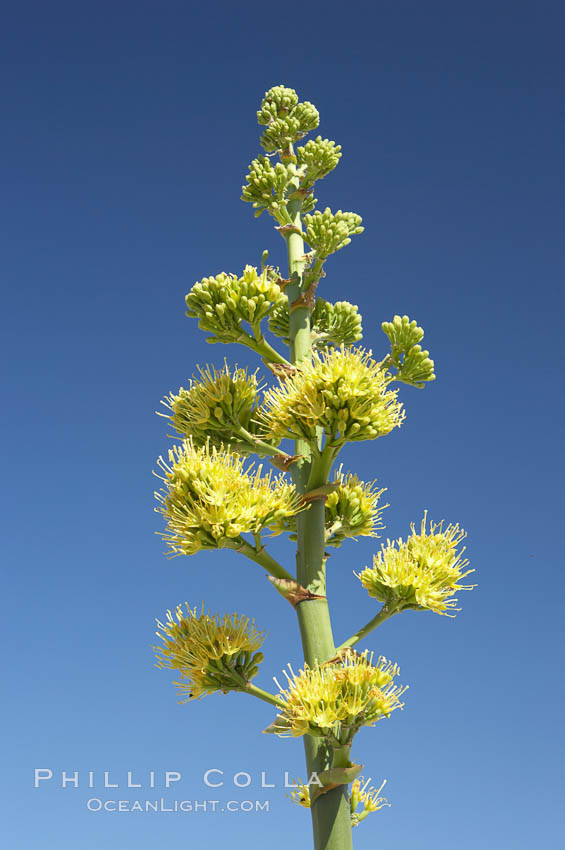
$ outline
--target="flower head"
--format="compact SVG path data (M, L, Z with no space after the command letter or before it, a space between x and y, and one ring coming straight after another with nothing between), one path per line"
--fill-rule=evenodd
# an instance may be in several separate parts
M215 448L208 443L200 448L189 438L181 445L169 450L168 464L160 457L158 463L163 473L164 490L155 494L160 505L157 509L167 520L167 530L161 534L174 555L193 554L201 550L225 546L244 533L257 533L268 527L274 534L281 533L285 519L300 510L294 487L285 480L284 476L262 475L262 466L254 468L253 464L244 469L243 458L224 449Z
M460 590L470 590L475 586L461 584L462 579L474 570L464 570L469 564L468 560L463 558L464 548L456 549L467 534L459 526L451 524L444 529L443 522L430 524L430 530L426 530L427 511L422 522L419 534L411 524L412 535L404 542L401 538L394 542L388 541L374 558L372 568L368 567L357 576L370 595L383 602L392 609L401 610L405 608L428 609L440 614L452 616L451 611L456 610L457 599L452 595Z
M250 374L244 369L235 368L232 373L226 363L225 368L219 371L210 366L200 370L201 380L192 379L188 389L181 387L177 394L170 393L162 402L171 412L169 418L176 431L186 437L191 437L195 446L204 446L208 440L217 447L241 443L242 438L237 429L253 428L251 421L259 388L256 373Z
M247 265L240 278L233 274L222 273L214 277L205 278L195 284L186 296L187 316L199 319L198 324L201 329L212 333L213 337L208 341L233 342L246 333L241 326L243 321L256 328L269 314L275 302L285 297L277 283L272 269L268 267L258 274L257 268Z
M304 363L294 375L279 382L279 386L271 389L265 395L264 406L261 412L268 435L277 438L304 439L314 445L317 438L317 428L322 427L333 445L340 446L345 442L374 439L386 434L402 423L404 416L402 406L397 400L397 391L387 390L387 376L366 350L341 347L325 353L315 353L311 362Z
M410 320L408 316L401 316L395 315L392 322L382 322L382 329L389 339L391 344L390 365L395 366L396 372L393 379L420 388L427 382L435 380L434 361L429 358L429 351L425 350L418 344L423 338L424 332L415 320Z
M323 213L317 209L313 214L304 216L305 234L305 239L316 253L317 257L322 259L350 244L352 235L363 233L364 229L361 225L362 217L352 212L344 212L340 210L333 214L330 208L326 207Z
M257 652L264 642L264 633L257 631L254 621L236 614L219 616L192 609L186 604L185 614L180 604L175 610L175 616L168 610L166 623L157 620L158 628L157 635L164 641L163 645L154 648L158 659L157 666L180 671L181 678L176 684L180 695L185 697L181 702L199 698L215 691L227 691L237 689L255 676L263 657L262 652Z
M309 101L299 102L298 96L294 90L283 86L274 86L266 92L257 115L258 123L267 127L261 137L261 144L266 151L285 150L292 144L317 127L319 123L319 112Z
M378 505L385 488L377 489L376 482L363 483L356 475L348 474L344 475L340 468L338 472L338 487L328 495L325 503L326 517L326 545L340 546L345 538L354 538L358 536L378 537L378 531L385 527L381 522L381 513L388 505Z
M399 668L381 656L373 666L373 653L347 655L343 661L311 667L307 665L296 675L289 666L290 674L285 671L288 688L279 687L285 707L281 709L281 731L276 734L298 736L310 733L332 736L341 744L348 744L361 726L372 726L383 717L387 717L397 708L402 708L400 697L406 688L392 684Z
M362 318L358 311L358 307L346 301L332 303L317 296L311 317L312 346L319 349L329 346L351 345L359 341L362 337ZM290 324L288 299L282 299L275 304L269 316L269 328L272 333L282 338L286 343L290 345Z

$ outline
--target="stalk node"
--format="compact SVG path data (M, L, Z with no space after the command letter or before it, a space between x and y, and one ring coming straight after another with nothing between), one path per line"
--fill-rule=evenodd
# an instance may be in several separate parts
M283 579L268 575L267 578L279 593L296 609L299 603L307 600L318 599L325 599L325 595L315 594L305 588L297 581L293 579Z

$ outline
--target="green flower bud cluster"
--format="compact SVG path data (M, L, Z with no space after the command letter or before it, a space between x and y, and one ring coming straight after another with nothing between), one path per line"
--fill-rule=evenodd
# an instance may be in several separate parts
M261 144L267 152L280 151L286 151L292 144L317 127L319 123L319 113L312 103L307 101L299 103L296 91L282 86L276 86L266 92L257 115L258 123L267 126L261 137Z
M424 335L423 329L417 325L416 320L410 320L408 316L401 316L395 315L392 322L382 322L382 329L391 342L391 348L390 361L397 371L393 378L418 388L423 388L424 382L435 380L434 367L434 361L429 358L429 351L425 350L418 344L422 339Z
M304 215L304 223L306 228L305 239L315 252L319 259L324 259L331 254L341 249L350 243L352 235L362 233L364 229L361 225L362 217L352 212L344 212L339 210L334 214L328 206L323 212L317 211L311 215Z
M374 558L372 568L367 567L358 576L363 586L371 596L384 603L392 613L405 609L431 610L438 614L453 616L452 611L457 610L454 595L458 590L470 590L474 586L461 584L462 579L473 571L464 569L469 565L468 560L463 558L464 548L457 552L458 546L466 535L458 525L450 525L444 529L443 522L430 524L430 530L426 529L426 513L419 534L411 524L412 535L405 540L389 541Z
M257 113L257 120L260 125L266 125L277 118L286 116L297 106L299 99L295 90L291 88L280 85L273 87L266 92L262 101L260 110Z
M266 268L259 274L256 267L247 265L241 277L231 274L222 273L214 277L205 278L195 284L186 296L187 316L198 319L198 324L201 329L213 334L208 342L226 342L245 341L245 332L242 327L242 322L248 322L256 334L262 320L269 315L275 303L284 297L280 288L274 280L270 269Z
M195 446L202 447L209 441L213 446L229 445L233 447L245 440L245 435L241 429L253 432L254 428L252 421L257 395L260 389L255 372L249 375L245 369L236 368L231 372L226 362L224 369L218 371L213 367L199 368L201 380L192 379L188 389L181 387L177 394L171 393L161 402L172 412L168 417L176 431L185 437L191 437Z
M165 623L159 621L157 634L164 642L163 646L154 647L158 667L179 671L182 679L176 683L180 695L186 697L179 702L197 699L217 691L227 692L240 689L257 674L259 665L264 659L263 653L255 651L263 645L265 634L256 630L254 621L236 614L223 616L206 614L203 608L200 614L186 604L186 614L180 605L175 609L176 622L171 611L167 611L167 619Z
M338 487L328 494L325 505L326 525L326 545L339 547L346 538L355 538L359 536L379 537L378 531L385 527L381 521L381 513L388 505L379 506L380 499L386 488L377 489L374 482L364 483L355 475L349 474L343 475L341 468L338 472Z
M266 392L263 406L259 414L269 437L280 438L305 439L316 452L318 443L318 429L322 428L331 447L341 447L345 442L374 439L387 434L402 423L404 416L402 406L397 400L397 392L389 390L387 375L365 350L341 347L320 353L314 352L311 362L305 362L297 372Z
M295 489L283 476L263 475L261 465L255 470L253 464L244 469L242 457L224 449L217 449L208 443L203 447L196 446L190 438L181 445L169 450L167 463L160 457L157 463L164 474L159 476L164 483L163 491L154 493L160 505L156 509L166 519L167 527L161 534L174 556L183 554L190 555L202 550L228 546L246 532L255 535L267 528L275 535L283 531L288 518L300 509Z
M285 194L290 178L287 166L281 163L272 164L266 156L260 156L253 160L249 167L249 172L246 177L247 185L242 187L242 194L241 199L246 202L250 202L256 210L255 217L259 217L263 211L267 211L276 218L282 206L286 206Z
M362 339L362 318L358 311L358 307L346 301L331 303L318 296L311 317L312 346L320 349L327 346L349 346ZM269 317L269 330L289 344L290 328L288 299L280 299L273 308Z
M301 184L303 188L310 188L315 181L328 175L337 165L341 156L341 146L319 136L314 140L310 140L296 150L298 172L302 175Z

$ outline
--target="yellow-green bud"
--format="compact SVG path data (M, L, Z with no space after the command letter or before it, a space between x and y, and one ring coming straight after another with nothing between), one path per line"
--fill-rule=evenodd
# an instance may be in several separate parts
M304 224L306 229L305 238L308 243L316 253L319 258L324 258L348 245L351 241L351 235L362 233L364 229L361 225L362 218L355 213L338 211L333 214L328 206L323 212L317 211L311 215L304 215Z
M314 140L310 140L296 149L297 167L302 178L301 184L306 187L310 187L316 180L324 177L332 171L337 165L341 156L341 146L319 136Z
M198 319L198 324L201 329L215 335L208 341L225 342L235 342L242 333L242 322L249 322L256 326L268 316L275 303L284 297L271 269L267 267L259 274L256 267L246 266L241 277L231 274L222 273L214 277L205 278L201 281L196 283L186 297L187 316ZM253 301L253 306L250 311L250 299L258 299ZM264 299L259 302L259 295Z
M311 317L312 345L319 349L329 346L349 346L362 339L362 319L357 306L345 301L331 303L318 296ZM290 344L289 313L288 299L282 299L274 305L269 317L269 330L275 335L283 338L286 343Z
M338 487L328 495L325 503L326 545L340 546L344 539L362 536L379 537L378 531L382 530L384 526L381 521L381 513L388 505L378 505L385 488L377 489L374 482L364 483L354 474L343 475L341 468L338 472Z
M393 378L419 388L423 387L424 383L435 379L434 368L434 361L429 358L429 352L422 349L418 343L422 340L424 333L423 329L417 325L416 320L410 320L408 316L401 316L395 315L392 322L382 322L382 329L389 339L391 344L390 360L397 371Z

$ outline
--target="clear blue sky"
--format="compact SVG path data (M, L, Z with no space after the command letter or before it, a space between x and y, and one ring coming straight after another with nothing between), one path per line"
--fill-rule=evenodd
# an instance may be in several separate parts
M393 436L345 452L346 465L388 488L387 534L396 538L428 508L432 517L458 521L469 531L468 549L480 588L465 596L458 619L406 614L384 625L366 644L399 662L408 690L405 711L358 735L354 753L378 783L385 777L391 806L355 830L358 850L527 850L560 847L562 800L562 456L563 166L562 63L563 4L556 2L311 2L307 4L150 2L24 2L4 6L0 51L2 61L0 263L3 315L3 475L5 665L2 850L160 850L164 847L310 846L308 814L287 802L281 778L303 773L302 744L257 734L272 719L268 707L238 694L179 707L168 674L152 667L153 619L181 600L248 612L270 631L260 684L300 657L293 611L272 593L259 568L229 553L166 561L153 508L154 459L168 447L164 424L153 412L164 394L186 382L196 363L252 362L241 349L206 345L194 322L184 318L184 294L200 277L258 262L264 247L282 264L283 245L266 216L257 221L238 197L248 163L259 151L255 111L265 88L284 82L319 107L322 134L343 144L343 162L317 193L322 203L362 214L367 232L328 263L323 295L355 301L364 315L365 344L385 354L381 321L407 312L423 325L439 379L423 391L403 389L407 421ZM376 544L361 542L338 549L328 568L337 637L343 639L375 610L351 573L369 562ZM178 799L270 799L270 813L88 813L88 798L147 799L156 794ZM123 788L128 769L148 783L149 770L157 771L157 790ZM224 769L227 785L214 794L201 779L207 767ZM82 772L80 788L59 788L61 770ZM163 770L181 771L183 780L167 793L161 786ZM251 789L234 789L229 779L237 771L252 772ZM53 769L54 780L33 789L35 767ZM277 789L260 790L260 770L269 769ZM291 547L277 539L272 552L291 563ZM119 791L99 787L105 769ZM86 787L88 770L96 771L96 789Z

